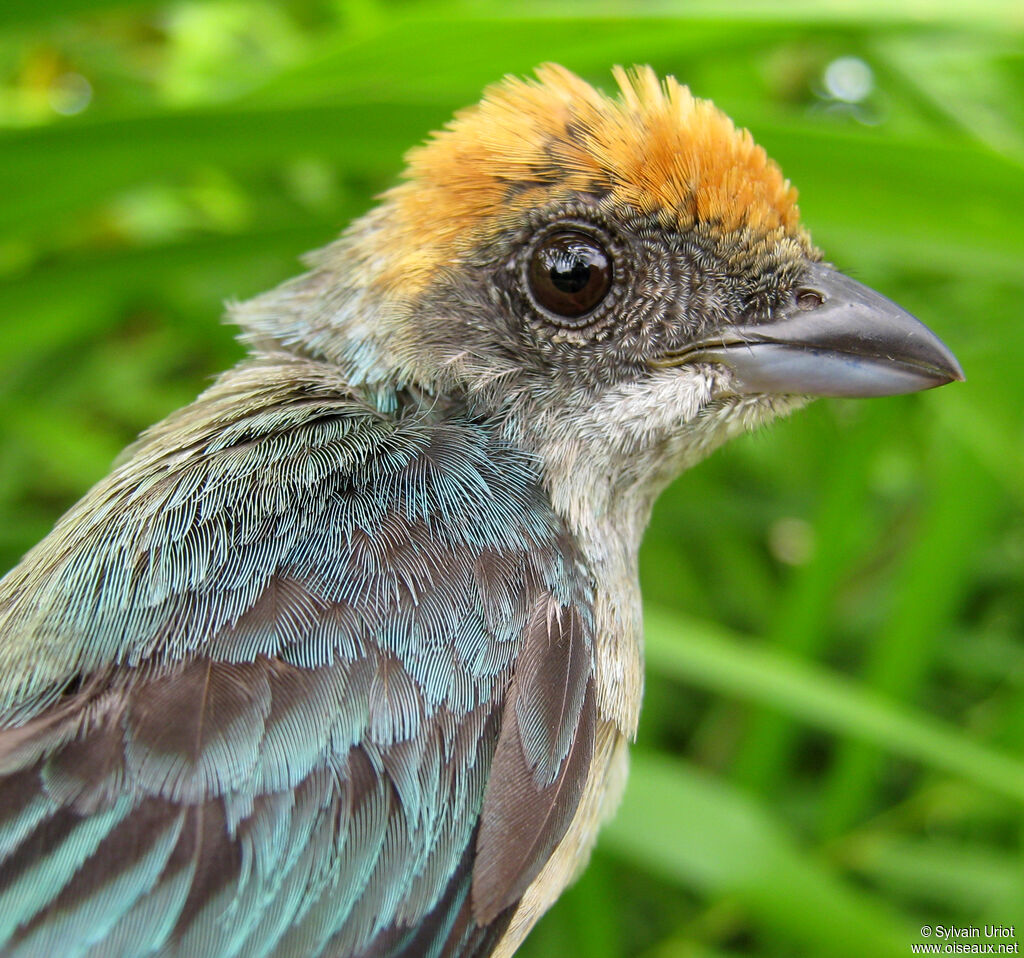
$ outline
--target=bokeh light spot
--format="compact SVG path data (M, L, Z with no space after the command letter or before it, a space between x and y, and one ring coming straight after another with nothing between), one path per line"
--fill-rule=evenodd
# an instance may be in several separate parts
M870 66L859 57L848 56L835 59L826 66L823 77L824 84L829 95L835 99L849 103L859 103L866 99L871 93L874 87L874 77Z

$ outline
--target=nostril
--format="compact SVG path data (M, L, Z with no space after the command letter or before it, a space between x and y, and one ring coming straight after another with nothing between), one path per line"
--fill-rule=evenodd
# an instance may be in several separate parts
M823 294L816 290L809 288L801 288L796 291L795 295L797 307L803 311L809 311L820 307L823 303L825 298Z

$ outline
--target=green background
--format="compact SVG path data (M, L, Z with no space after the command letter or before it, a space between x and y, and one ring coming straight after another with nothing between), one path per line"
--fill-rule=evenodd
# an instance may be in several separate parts
M681 479L659 500L642 556L649 657L647 698L628 793L585 875L529 938L523 956L907 956L923 925L1024 924L1024 517L1024 8L1019 3L823 2L521 4L332 2L3 0L0 18L0 561L6 569L99 476L138 430L186 401L241 353L220 317L223 300L249 296L295 273L299 254L324 243L397 177L403 152L502 75L556 60L609 90L611 64L644 62L675 75L751 129L801 190L803 217L830 259L911 309L955 348L969 381L930 393L866 402L825 401L733 444ZM833 79L841 57L873 80L854 97Z

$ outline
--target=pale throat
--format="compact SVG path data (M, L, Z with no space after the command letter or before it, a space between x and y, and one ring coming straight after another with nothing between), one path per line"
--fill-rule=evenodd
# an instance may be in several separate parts
M634 738L643 688L642 604L638 574L638 552L655 500L669 483L736 434L758 426L807 402L803 397L756 397L719 399L728 392L728 373L718 367L708 366L654 372L643 380L616 385L595 401L582 401L567 414L564 409L518 420L516 439L540 459L544 485L555 511L563 517L582 551L595 582L595 673L599 710L625 737Z
M584 556L595 586L595 681L600 715L628 739L635 737L643 688L642 608L638 574L638 552L654 500L663 487L686 466L685 425L711 397L711 383L704 377L682 378L659 373L647 381L614 387L596 401L579 400L575 408L551 407L517 419L513 438L540 459L544 486L554 509L566 522Z

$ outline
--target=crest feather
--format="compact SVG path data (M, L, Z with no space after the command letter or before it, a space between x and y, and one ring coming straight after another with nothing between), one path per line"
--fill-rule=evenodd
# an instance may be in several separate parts
M386 230L392 280L400 278L407 291L428 281L435 270L449 264L528 211L586 193L614 207L660 217L683 231L705 222L726 233L744 229L756 235L783 234L808 242L800 226L795 190L753 138L708 101L696 98L671 76L661 82L651 67L614 68L619 97L608 97L562 66L545 64L529 79L508 77L488 89L480 103L457 113L443 130L409 153L405 181L387 194L390 229Z

